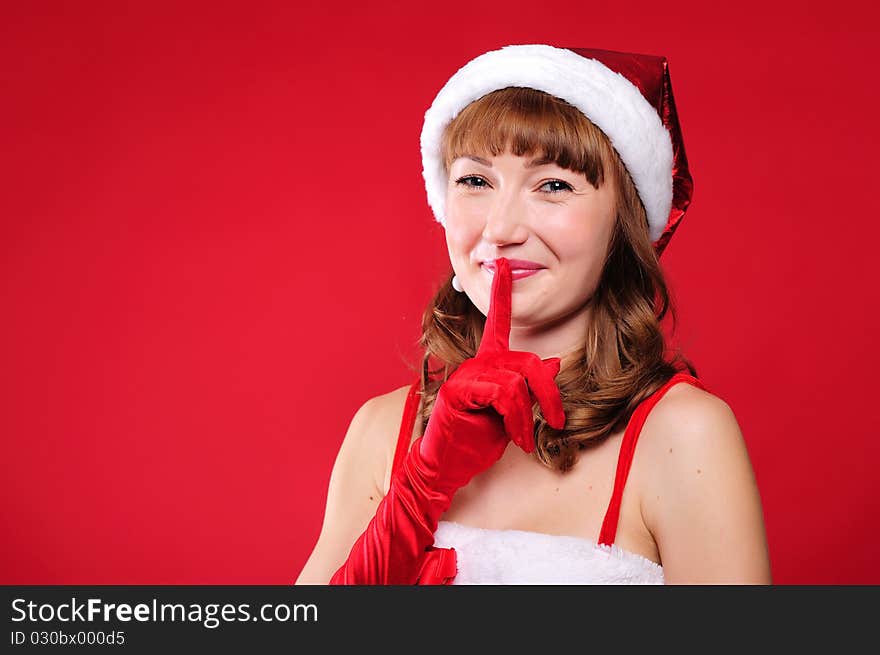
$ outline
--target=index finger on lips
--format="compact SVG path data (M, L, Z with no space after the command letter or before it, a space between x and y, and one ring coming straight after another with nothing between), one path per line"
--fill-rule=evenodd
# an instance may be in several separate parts
M509 350L509 340L511 321L512 287L512 276L509 261L504 257L495 259L495 273L493 278L491 298L483 333L477 355Z

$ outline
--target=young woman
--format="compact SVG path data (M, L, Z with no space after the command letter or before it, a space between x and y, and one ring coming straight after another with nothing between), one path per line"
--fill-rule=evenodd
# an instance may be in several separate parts
M522 44L479 55L449 79L426 114L421 142L428 201L444 230L454 276L441 288L423 316L423 372L413 384L367 401L353 417L332 471L322 531L296 584L771 583L771 575L760 498L744 441L732 409L697 379L694 367L682 355L668 353L659 322L672 306L658 259L690 203L692 188L665 58L627 53Z

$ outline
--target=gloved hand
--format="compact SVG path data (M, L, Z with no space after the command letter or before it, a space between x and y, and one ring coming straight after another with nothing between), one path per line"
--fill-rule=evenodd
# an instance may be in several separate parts
M427 548L431 546L440 516L449 508L456 491L498 460L511 440L529 454L535 449L532 405L537 399L549 425L562 430L565 420L560 394L554 380L559 371L560 358L541 360L534 353L509 350L512 282L509 261L499 257L492 286L492 296L481 342L476 356L463 362L439 389L425 433L414 442L366 530L354 545L348 559L331 579L330 584L412 584L417 583Z

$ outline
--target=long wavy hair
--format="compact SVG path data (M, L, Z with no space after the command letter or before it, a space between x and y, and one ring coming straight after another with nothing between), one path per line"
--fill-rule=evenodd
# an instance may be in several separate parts
M649 235L646 212L626 168L604 133L571 104L541 91L519 87L508 87L488 94L469 104L446 128L440 145L447 173L452 160L466 153L496 156L506 151L518 156L543 155L562 167L582 174L597 189L609 175L617 181L616 220L601 278L592 299L584 346L563 359L557 381L567 421L563 430L554 430L545 421L537 403L533 406L537 458L545 465L566 473L575 463L578 451L599 443L625 426L636 406L682 369L696 376L696 368L677 350L670 354L659 323L669 311L676 326L675 309ZM454 291L450 272L422 315L420 390L423 397L419 432L423 434L440 386L463 361L476 355L486 319L465 294Z

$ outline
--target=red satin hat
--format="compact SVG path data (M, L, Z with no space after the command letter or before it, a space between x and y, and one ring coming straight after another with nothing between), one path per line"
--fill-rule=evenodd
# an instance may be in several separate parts
M559 48L547 45L511 45L478 56L459 69L445 84L426 113L420 140L424 176L429 203L437 221L444 225L445 195L448 179L440 153L440 142L444 128L471 102L495 90L513 86L535 88L560 98L576 107L608 137L630 174L647 214L650 237L659 257L683 217L692 198L693 182L689 171L673 96L666 57L584 48Z

